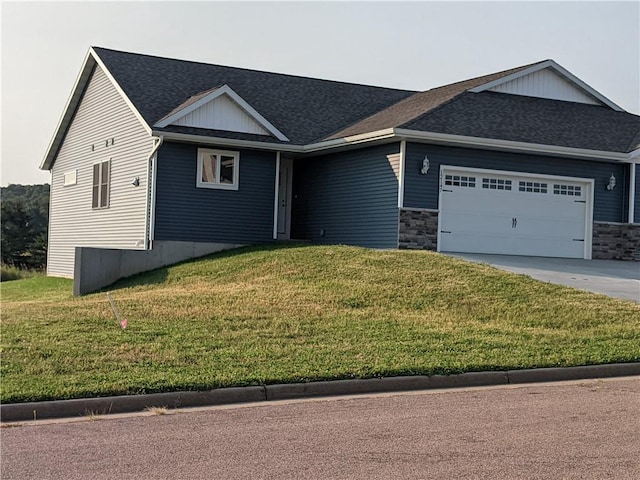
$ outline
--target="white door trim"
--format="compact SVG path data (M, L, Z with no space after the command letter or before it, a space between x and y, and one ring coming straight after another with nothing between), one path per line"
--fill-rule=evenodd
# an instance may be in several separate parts
M585 197L586 201L585 214L585 231L583 259L591 259L592 255L593 218L594 200L594 179L523 172L455 166L453 165L441 165L439 173L438 218L437 243L437 251L441 252L441 238L442 206L443 180L444 172L454 172L493 175L502 175L543 179L551 181L564 181L582 183L585 185Z

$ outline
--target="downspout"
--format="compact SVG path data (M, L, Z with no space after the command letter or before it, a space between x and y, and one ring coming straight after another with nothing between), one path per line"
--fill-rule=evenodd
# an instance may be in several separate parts
M155 161L157 152L163 143L163 136L153 136L154 144L152 149L148 157L147 172L147 188L146 211L145 234L145 244L144 249L147 250L151 249L152 234L153 230L155 213L156 179L157 161Z
M630 166L629 196L628 211L628 223L634 223L635 217L635 203L636 181L636 163L631 163Z

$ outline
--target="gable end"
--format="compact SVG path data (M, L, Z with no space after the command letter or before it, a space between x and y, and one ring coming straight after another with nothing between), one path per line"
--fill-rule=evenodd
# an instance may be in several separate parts
M588 85L552 60L548 60L515 73L470 89L469 92L476 93L488 91L564 101L606 106L617 111L625 110Z
M226 84L221 87L211 89L192 97L155 124L154 127L162 128L172 125L264 135L272 135L282 141L289 141L287 137L245 101Z

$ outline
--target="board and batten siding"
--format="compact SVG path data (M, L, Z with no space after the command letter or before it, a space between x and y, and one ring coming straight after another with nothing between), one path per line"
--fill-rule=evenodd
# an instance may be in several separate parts
M628 193L624 187L627 165L593 161L583 161L574 159L556 158L534 155L431 145L424 144L408 143L405 162L404 208L438 209L439 183L440 164L455 166L529 173L594 179L594 220L605 222L626 222ZM421 175L420 171L425 155L430 159L430 169L427 175ZM605 189L612 174L618 179L619 185L612 191Z
M398 248L398 182L397 177L400 146L396 143L334 154L299 160L294 163L294 182L292 214L292 238L309 240L318 243L336 244L340 243L375 248Z
M198 146L194 145L165 142L158 152L156 186L156 202L154 240L159 240L244 244L253 244L273 241L276 153L225 147L219 149L239 151L239 190L196 188L197 158ZM216 146L206 146L207 149L216 149Z
M174 125L212 129L217 129L229 131L249 133L264 135L270 134L250 116L237 105L226 95L222 95L173 122Z
M53 276L73 277L75 246L123 249L144 249L146 218L147 176L147 161L153 145L152 139L101 68L97 66L92 75L51 170L51 189L47 273ZM110 160L110 183L108 208L92 209L93 164ZM76 184L64 186L64 175L76 171ZM136 187L131 184L137 176L140 184Z
M488 90L496 92L551 99L597 105L601 104L589 95L588 95L571 83L549 68L546 68L501 84Z

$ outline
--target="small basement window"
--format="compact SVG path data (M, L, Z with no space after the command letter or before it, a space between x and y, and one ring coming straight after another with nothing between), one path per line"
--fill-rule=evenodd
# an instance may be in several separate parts
M236 190L238 189L239 161L239 152L207 149L198 149L197 168L197 179L196 186L199 188L206 188Z
M104 161L104 162L93 164L93 181L92 204L92 208L97 209L109 207L110 166L110 161Z

